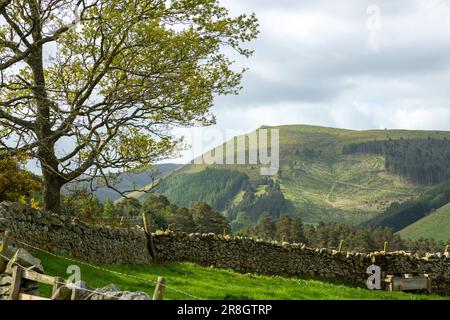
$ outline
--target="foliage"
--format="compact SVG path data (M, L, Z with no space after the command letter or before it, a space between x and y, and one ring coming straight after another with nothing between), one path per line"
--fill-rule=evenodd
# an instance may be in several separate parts
M114 203L111 199L107 199L105 203L103 205L103 215L105 218L114 219L118 217L120 213L119 212L118 208L116 207Z
M193 221L197 227L197 232L204 233L210 233L220 234L225 232L229 234L230 230L228 220L221 214L213 209L212 207L207 204L203 202L199 202L191 208Z
M150 194L144 201L142 208L143 212L147 213L151 218L151 226L153 230L170 228L171 230L190 233L196 232L205 233L210 233L222 234L224 231L230 233L230 228L228 220L220 213L204 202L197 202L191 208L179 207L170 203L166 197L162 195L158 195Z
M249 57L253 52L244 46L258 35L258 24L255 15L232 16L217 0L179 0L165 1L143 0L96 0L80 1L70 0L28 1L13 0L2 3L2 13L4 20L0 34L0 71L2 75L2 89L0 93L0 144L2 149L22 151L40 162L44 181L44 202L46 209L60 212L60 188L73 180L108 179L107 170L112 168L124 171L145 167L176 152L178 141L169 130L175 126L189 127L197 123L207 125L214 123L214 118L209 112L216 96L239 93L243 70L235 70L226 49L231 49L240 56ZM72 149L56 150L56 146L64 139L71 141ZM70 23L75 7L79 18L75 26Z
M380 141L373 141L348 145L343 148L343 154L368 153L385 155L385 167L389 172L403 176L411 180L416 183L430 185L439 183L450 179L450 141L445 137L442 139L428 137L428 139L407 139Z
M364 223L364 225L368 225L374 227L382 226L385 227L389 227L396 231L399 231L416 222L423 218L431 212L445 205L450 202L450 181L439 185L429 190L417 199L404 202L405 203L399 203L395 202L390 205L384 213Z
M39 178L23 168L27 161L26 157L22 155L15 155L2 153L0 156L0 201L17 201L25 203L25 198L28 197L33 198L33 203L37 204L36 199L31 196L42 189L42 184Z
M423 218L412 224L407 226L407 227L399 232L402 238L409 239L416 239L425 238L446 241L450 242L450 203L434 211L432 211Z
M181 206L191 206L196 202L205 202L209 204L216 210L225 212L227 217L232 221L237 218L238 213L244 213L255 224L263 214L267 214L276 219L279 217L282 212L292 212L291 204L285 198L280 189L279 183L268 177L252 181L247 174L236 171L213 168L208 168L197 173L188 173L172 176L165 180L155 189L167 197L171 202ZM233 201L239 194L243 198L238 201ZM233 228L237 228L238 224L236 223Z
M222 211L228 207L229 203L229 199L233 197L249 183L249 179L247 175L236 171L209 168L198 173L188 174L182 174L173 176L162 182L158 187L158 191L165 195L171 202L180 206L191 207L195 202L202 201L208 203L217 210Z
M99 218L102 214L103 209L98 198L91 194L90 191L84 188L72 190L70 194L63 195L61 200L62 204L61 203L62 214L72 216L76 216L84 220L90 221L90 220L95 218Z
M279 220L275 222L269 216L263 216L256 226L244 228L237 232L238 235L253 237L269 240L286 241L292 243L302 243L311 248L324 248L337 249L341 241L344 240L344 245L343 250L347 251L366 252L380 251L384 249L385 242L388 242L388 251L404 250L421 253L430 252L442 252L445 247L445 242L439 241L432 239L420 239L416 240L403 239L391 229L384 227L372 228L333 223L328 224L320 223L316 226L310 225L303 225L301 221L297 218L283 214Z

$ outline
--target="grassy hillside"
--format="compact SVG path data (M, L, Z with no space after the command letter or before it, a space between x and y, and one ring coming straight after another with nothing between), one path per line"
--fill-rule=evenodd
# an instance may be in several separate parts
M156 164L155 166L156 172L151 172L147 171L139 173L124 173L119 176L119 182L114 187L123 192L123 191L139 189L143 187L149 183L149 181L177 169L181 165L177 164ZM108 199L115 200L121 198L121 195L111 189L107 188L100 188L93 193L103 202Z
M450 241L450 203L445 206L431 213L424 218L411 225L399 232L402 238L411 239L428 238L432 238L438 240L446 241Z
M282 192L288 203L285 207L292 205L295 213L307 223L335 222L356 224L369 221L384 211L393 203L401 203L418 198L431 187L412 183L406 179L386 171L383 155L365 154L343 155L343 147L352 144L373 141L409 139L450 138L450 132L434 131L380 130L358 131L302 125L273 127L280 130L280 174L273 178L279 183ZM244 190L236 188L235 192L220 187L220 179L206 179L205 168L244 172L255 187L254 197L260 196L262 190L258 182L261 178L259 165L215 165L211 166L190 164L182 167L164 181L164 188L154 191L161 192L177 205L183 205L199 200L211 203L211 199L220 198L227 208L215 208L226 212L242 200ZM222 178L226 179L232 173L224 173ZM189 190L189 200L187 194L183 194L184 190Z
M95 287L102 287L112 283L116 284L121 290L142 291L152 296L154 289L154 283L159 275L166 278L168 287L183 291L195 296L210 300L239 300L243 299L258 300L333 300L337 299L356 300L405 300L428 299L445 299L444 297L370 291L366 289L346 286L334 281L328 282L295 278L290 278L263 276L251 274L241 274L228 270L220 270L209 267L202 267L189 263L181 263L165 265L148 265L133 267L127 267L107 266L108 269L148 279L148 282L105 272L80 264L82 279ZM47 275L67 277L66 270L68 266L75 264L46 254L36 254L42 261ZM171 300L194 299L189 296L167 288L165 298ZM40 292L47 296L51 295L49 287L42 287Z

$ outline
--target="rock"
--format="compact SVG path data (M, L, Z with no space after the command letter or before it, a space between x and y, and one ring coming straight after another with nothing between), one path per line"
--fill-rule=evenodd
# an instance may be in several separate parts
M151 299L146 293L140 292L124 292L122 296L118 299L121 300L151 300Z
M91 300L151 300L151 298L146 294L142 292L135 292L121 291L115 284L111 284L103 288L97 289L93 292L89 298Z
M92 289L88 287L88 285L83 281L79 281L73 284L69 283L68 282L67 286L72 289L72 300L86 300L89 296L91 293Z
M11 260L8 262L6 272L8 273L12 273L12 267L16 262L23 267L32 269L32 270L40 273L44 273L44 269L40 260L31 255L29 252L22 248L16 250L9 246L7 255L11 257ZM13 254L10 253L15 251L15 253Z
M66 286L60 286L52 296L51 300L70 300L72 295L72 289Z
M96 289L95 292L91 293L90 297L88 298L91 300L118 300L118 296L120 291L118 287L113 284L111 284L107 286L102 288Z

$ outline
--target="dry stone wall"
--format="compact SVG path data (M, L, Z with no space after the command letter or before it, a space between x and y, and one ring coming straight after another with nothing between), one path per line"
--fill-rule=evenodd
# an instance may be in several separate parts
M431 275L432 279L433 292L450 295L450 256L441 254L429 254L425 257L421 257L405 252L394 252L390 253L378 252L367 254L347 252L340 252L324 249L311 249L299 244L268 242L237 237L233 237L210 234L175 234L168 231L163 234L155 235L153 240L159 261L168 262L178 262L187 261L209 266L213 266L221 268L229 268L242 273L258 273L272 275L282 275L324 277L331 278L336 277L361 286L365 286L368 278L367 268L372 265L378 265L383 272L390 274L402 273L427 273Z
M187 234L167 231L157 233L152 235L154 251L159 262L193 262L201 265L232 269L242 273L256 273L272 275L281 275L325 277L336 277L364 287L368 278L367 268L373 264L378 265L384 273L429 273L432 278L433 292L450 295L450 256L441 254L429 254L423 257L403 252L384 253L378 252L367 254L347 252L340 252L324 249L311 249L299 244L289 244L210 234ZM149 242L144 231L140 229L114 229L107 227L86 224L75 219L59 216L49 213L27 210L19 204L5 202L0 205L0 232L9 228L13 235L20 240L32 245L52 252L65 254L91 262L101 264L144 264L152 261L149 251Z
M33 246L56 253L65 254L94 263L107 264L143 264L151 261L147 245L147 238L143 230L135 229L114 229L107 226L90 225L73 218L56 215L51 213L32 210L28 210L23 206L17 203L3 202L0 206L0 232L7 229L11 230L12 235L17 239Z

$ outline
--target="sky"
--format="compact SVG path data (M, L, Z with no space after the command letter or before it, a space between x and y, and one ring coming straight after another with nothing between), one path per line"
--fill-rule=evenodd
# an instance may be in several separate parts
M217 124L212 128L223 132L230 130L251 131L263 125L306 124L336 127L360 130L367 129L415 129L450 130L450 4L450 0L386 0L376 1L354 0L348 1L316 0L312 1L296 0L221 0L222 4L229 9L232 15L255 12L260 24L260 36L248 46L256 52L250 59L236 57L236 67L244 66L249 68L243 79L243 89L238 96L218 97L212 110L217 119ZM196 155L191 149L175 162L186 162ZM214 141L204 141L204 149L213 145Z

